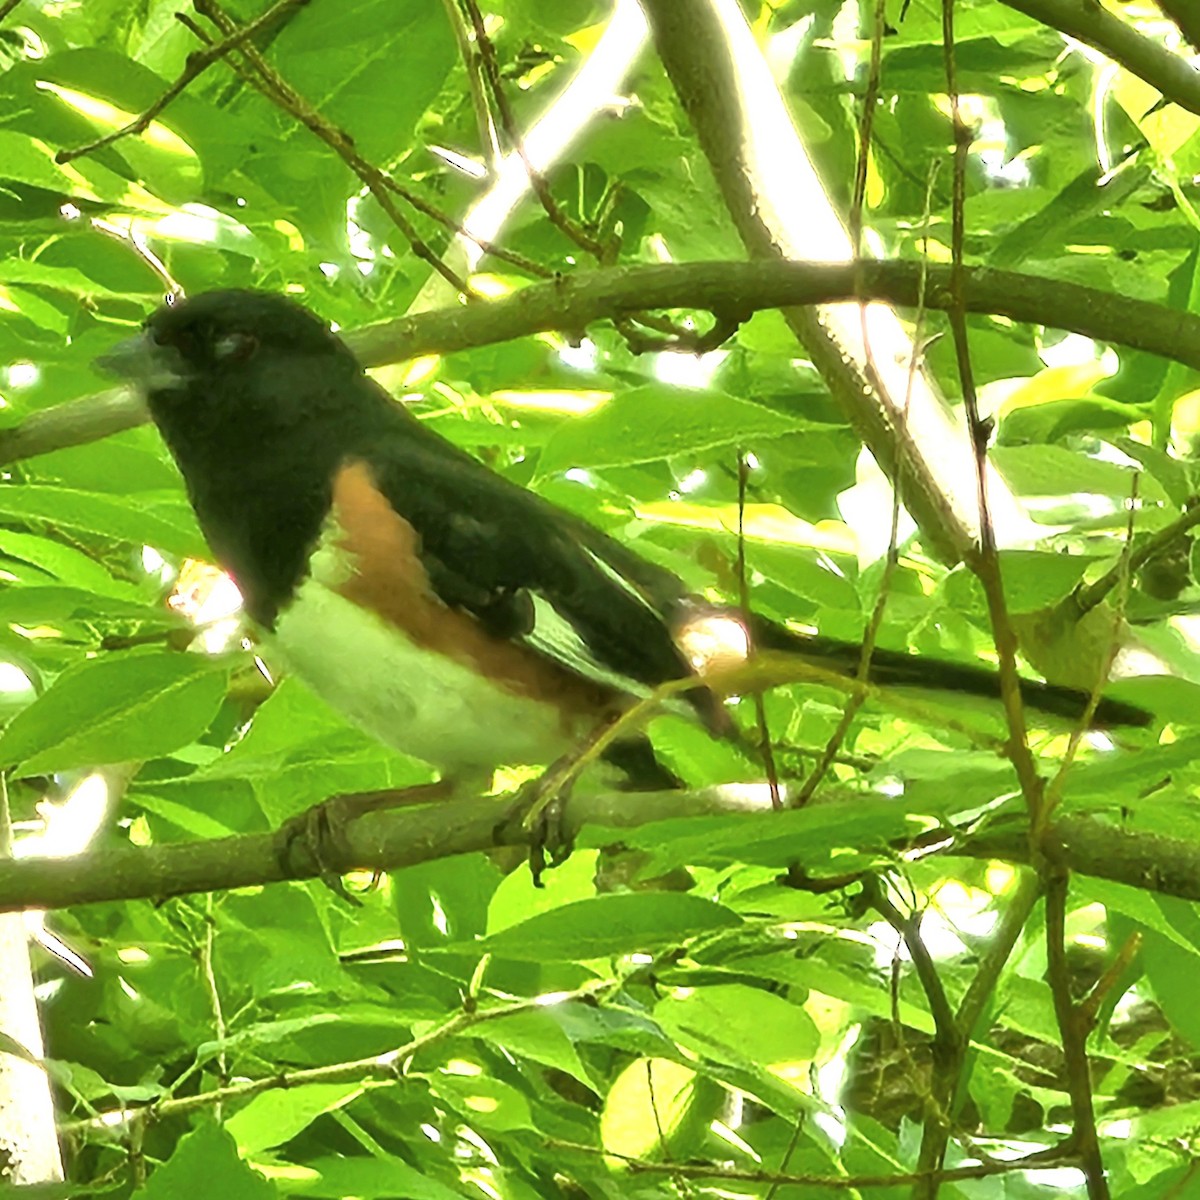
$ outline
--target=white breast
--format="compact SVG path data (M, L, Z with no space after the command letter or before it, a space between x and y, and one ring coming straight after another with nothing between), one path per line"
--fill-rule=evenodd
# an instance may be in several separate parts
M435 765L443 774L471 773L510 764L547 764L562 754L585 730L567 728L557 708L502 689L466 666L413 643L399 631L309 577L283 613L269 642L286 665L324 700L368 732L401 751Z

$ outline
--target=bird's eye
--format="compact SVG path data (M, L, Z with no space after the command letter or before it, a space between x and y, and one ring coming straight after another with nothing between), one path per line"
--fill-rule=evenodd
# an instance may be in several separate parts
M216 360L223 362L240 362L249 359L257 349L258 341L254 336L244 332L237 331L224 334L215 339L213 346L213 355Z

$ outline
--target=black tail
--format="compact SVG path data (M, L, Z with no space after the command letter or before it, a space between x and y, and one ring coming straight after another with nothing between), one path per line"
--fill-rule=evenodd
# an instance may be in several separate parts
M869 681L883 686L914 687L999 699L999 676L989 668L929 658L877 647L871 657ZM799 655L815 666L847 676L857 675L862 646L817 635L798 633L762 618L752 618L752 636L760 649ZM1089 699L1088 693L1073 688L1022 678L1019 686L1024 703L1038 711L1077 721L1083 714ZM1093 716L1094 727L1147 726L1154 717L1141 707L1102 697Z

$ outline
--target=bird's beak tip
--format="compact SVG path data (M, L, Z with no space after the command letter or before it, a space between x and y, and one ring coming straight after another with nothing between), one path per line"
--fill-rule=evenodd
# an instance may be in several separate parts
M147 390L178 385L184 377L177 353L157 343L144 331L115 345L92 361L93 365L99 372L116 377Z

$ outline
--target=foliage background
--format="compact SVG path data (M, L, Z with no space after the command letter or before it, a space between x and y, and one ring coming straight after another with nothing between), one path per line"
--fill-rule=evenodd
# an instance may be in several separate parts
M75 907L48 919L94 975L42 961L42 1012L71 1178L89 1193L363 1196L813 1195L801 1177L900 1177L871 1195L925 1194L911 1177L923 1131L936 1126L937 989L957 1004L1022 893L1019 867L969 851L915 858L898 850L938 826L1021 835L1025 815L1011 766L985 742L951 730L941 709L899 710L882 699L861 712L819 804L779 822L716 815L647 826L624 839L647 852L646 877L688 867L691 890L596 890L599 833L539 890L482 854L434 861L391 874L354 909L317 883ZM0 6L0 420L17 430L35 414L106 386L89 364L161 301L164 269L189 292L239 285L291 291L346 331L410 309L431 271L330 146L220 63L185 89L150 132L60 164L54 155L90 142L150 105L197 47L174 2L24 3ZM1186 312L1196 308L1198 118L1041 23L995 0L958 0L957 83L978 123L967 171L967 259L1045 279L1045 328L973 318L970 348L1002 473L1042 527L1038 542L1003 554L1009 610L1028 627L1120 560L1136 485L1135 538L1170 525L1192 500L1200 405L1190 369L1055 333L1055 280L1077 281ZM7 729L0 741L17 822L35 823L35 803L92 790L108 800L92 852L267 830L330 793L420 782L428 772L363 737L289 679L269 689L237 637L197 638L185 596L205 547L157 434L140 427L8 464L0 491L0 636ZM583 347L551 335L484 346L380 372L439 431L717 597L736 598L738 451L752 453L745 546L755 608L840 637L861 637L884 584L890 503L855 434L777 313L758 313L712 358L635 353L612 325L593 326ZM1076 999L1100 979L1090 1072L1104 1161L1120 1196L1188 1196L1200 1104L1194 1077L1200 918L1192 900L1091 877L1072 877L1066 947ZM373 162L457 222L485 187L434 150L482 155L458 7L402 0L311 1L259 40L272 68ZM686 115L650 51L626 87L632 102L594 120L550 180L569 217L620 238L620 263L744 256ZM1125 686L1166 728L1109 750L1085 745L1060 807L1119 833L1197 843L1195 549L1184 535L1139 570L1122 601L1137 645L1178 678ZM1045 908L1035 904L1020 927L958 1075L949 1163L1057 1146L1073 1113L1047 963ZM886 258L948 260L951 146L938 3L887 4L867 186L868 245ZM744 7L830 195L849 209L875 5L784 1ZM497 0L487 7L497 59L520 127L552 103L595 46L609 12L599 0ZM992 631L979 584L905 532L878 643L961 660L990 653ZM801 779L838 724L845 694L812 686L772 691L766 709L781 771ZM753 762L666 718L652 730L662 754L696 787L752 777ZM500 240L552 273L581 270L579 248L529 199ZM1065 1167L943 1182L941 1194L977 1197L1085 1194L1068 1146ZM854 879L832 893L781 886L779 874L793 866ZM926 356L948 395L958 395L950 337L932 338ZM1119 7L1152 40L1172 31L1147 5ZM1033 746L1048 773L1065 750L1062 733L1036 731ZM529 272L487 257L490 288L519 287ZM158 1103L154 1121L93 1121L100 1113ZM420 212L410 219L434 251L451 235ZM928 952L939 986L912 969L914 943ZM248 1102L221 1092L264 1080ZM994 736L999 719L983 711L969 719ZM249 21L260 8L238 0L227 11ZM404 1046L399 1071L373 1060ZM714 1160L745 1174L715 1183Z

